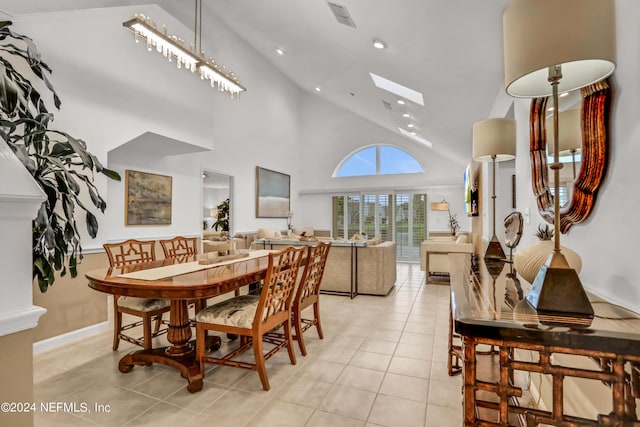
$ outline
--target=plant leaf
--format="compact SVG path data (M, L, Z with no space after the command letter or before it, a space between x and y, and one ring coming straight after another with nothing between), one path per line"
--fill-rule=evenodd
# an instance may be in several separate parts
M95 238L97 234L98 230L98 223L96 218L91 212L87 211L86 213L86 217L87 229L89 235L93 238Z

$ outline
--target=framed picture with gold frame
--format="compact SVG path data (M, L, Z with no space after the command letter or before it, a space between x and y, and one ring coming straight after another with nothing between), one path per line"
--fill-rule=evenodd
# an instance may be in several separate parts
M285 218L288 211L290 211L290 175L282 173L256 166L256 218Z
M170 225L172 218L172 177L170 176L131 170L125 170L125 225Z

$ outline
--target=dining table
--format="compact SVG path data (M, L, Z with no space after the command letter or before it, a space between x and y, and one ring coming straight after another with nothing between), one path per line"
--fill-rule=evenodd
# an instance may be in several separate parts
M187 390L192 393L200 391L203 386L203 378L199 362L195 357L195 345L188 310L188 302L193 300L203 302L210 298L228 293L264 279L267 271L269 250L255 250L218 262L214 259L195 255L166 259L120 267L102 268L89 271L86 275L89 287L97 291L114 295L147 298L158 298L170 300L170 314L167 334L168 346L130 352L119 360L119 370L123 373L129 372L137 365L147 366L154 363L168 365L178 370L188 383ZM214 349L219 348L221 340L218 336L208 337L207 347Z

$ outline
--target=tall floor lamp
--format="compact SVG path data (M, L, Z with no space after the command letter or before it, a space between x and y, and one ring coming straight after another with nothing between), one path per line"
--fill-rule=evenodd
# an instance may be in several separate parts
M473 159L477 161L491 161L492 167L492 236L485 253L484 258L499 259L505 259L505 254L501 244L496 235L496 217L495 162L510 160L515 158L516 150L516 129L515 120L511 119L497 118L476 122L473 126Z
M571 91L599 81L610 75L615 68L615 0L512 0L503 12L505 87L510 96L530 98L548 96L553 96L554 118L554 140L558 141L558 92ZM593 310L576 271L570 267L561 251L560 240L559 172L562 166L559 160L559 143L554 148L554 161L551 167L554 173L554 222L556 231L553 252L538 273L525 299L541 314L563 313L581 317L593 317Z

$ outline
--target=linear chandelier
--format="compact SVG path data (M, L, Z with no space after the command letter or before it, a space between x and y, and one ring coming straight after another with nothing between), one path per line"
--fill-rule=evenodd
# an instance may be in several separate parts
M185 68L193 73L198 72L201 78L210 81L211 86L221 91L229 93L232 98L239 99L240 92L246 91L232 71L225 71L224 66L219 67L212 58L206 59L203 52L196 54L196 42L189 48L184 47L184 40L174 35L167 35L166 27L163 26L163 31L158 30L154 21L141 14L136 14L133 18L123 22L123 26L131 30L134 34L135 41L139 43L141 39L146 41L148 51L155 49L171 62L175 61L178 68Z

